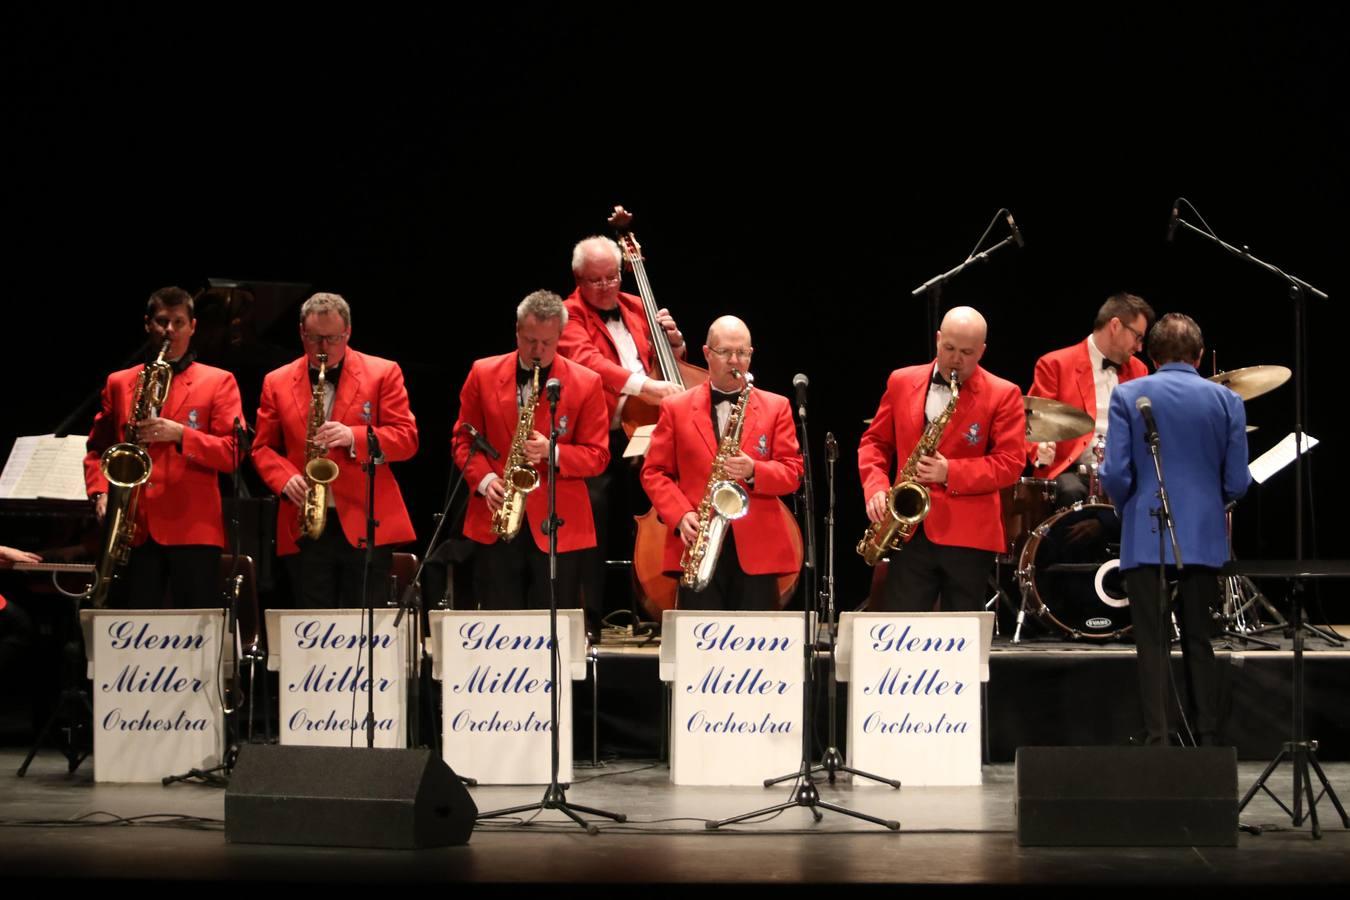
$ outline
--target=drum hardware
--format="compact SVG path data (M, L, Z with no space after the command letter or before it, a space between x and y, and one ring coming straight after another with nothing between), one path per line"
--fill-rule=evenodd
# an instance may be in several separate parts
M1118 544L1110 542L1119 523L1113 506L1102 503L1076 503L1057 512L1034 529L1020 554L1016 573L1023 599L1013 643L1020 642L1021 627L1028 611L1049 627L1055 627L1071 639L1109 640L1123 638L1131 629L1128 619L1128 599L1120 583ZM1102 533L1088 542L1068 540L1073 527L1094 517L1102 523Z

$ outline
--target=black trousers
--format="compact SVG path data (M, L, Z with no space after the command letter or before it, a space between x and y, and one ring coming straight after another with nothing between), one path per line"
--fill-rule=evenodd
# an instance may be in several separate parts
M1077 474L1075 466L1062 473L1054 479L1056 490L1055 505L1059 507L1066 507L1078 502L1086 502L1089 496L1087 482Z
M597 539L597 547L581 551L581 588L587 617L595 626L608 613L618 609L632 609L632 592L626 577L610 591L606 575L605 559L632 559L636 528L634 517L645 513L651 505L640 484L638 473L640 466L622 456L629 440L621 428L609 432L610 462L602 474L586 480Z
M710 583L705 590L697 592L682 585L678 588L677 608L682 610L771 611L779 608L778 576L770 574L751 575L744 572L738 560L733 530L728 528Z
M944 611L978 611L984 608L988 592L988 580L992 570L995 555L992 551L934 544L928 538L921 524L916 534L901 550L891 552L882 600L882 611L911 612L928 612L939 608Z
M1175 606L1181 637L1187 713L1198 742L1211 743L1217 731L1217 672L1211 640L1213 625L1211 609L1219 603L1219 572L1211 568L1187 565L1179 577L1175 567L1167 567L1167 581L1176 583L1176 603L1169 597L1165 615L1159 604L1158 570L1153 565L1133 568L1122 573L1130 602L1130 610L1136 644L1141 709L1150 743L1160 743L1169 732L1166 705L1172 693L1166 687L1167 669L1170 665L1170 640L1165 647L1163 640L1170 627L1170 614Z
M523 529L511 542L499 541L492 544L478 544L474 558L474 593L482 610L550 609L549 556L537 547L527 527ZM573 551L557 555L557 608L577 608L579 604L579 588L585 551Z
M365 604L361 590L364 577L366 550L349 544L335 510L329 509L326 519L325 529L318 539L300 538L297 543L300 552L288 558L287 565L292 582L292 594L295 608L363 608ZM376 546L369 574L368 591L376 609L385 606L391 595L390 581L393 547Z
M121 609L168 609L212 608L223 606L223 581L219 568L222 549L208 545L162 545L151 540L132 549L124 575L112 588L109 598L109 607Z

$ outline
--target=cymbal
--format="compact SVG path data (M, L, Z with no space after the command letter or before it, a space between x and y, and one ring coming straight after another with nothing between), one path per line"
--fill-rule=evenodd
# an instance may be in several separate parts
M1023 398L1027 418L1026 439L1033 442L1061 441L1075 438L1091 432L1095 426L1094 418L1084 411L1065 403L1047 398L1027 396Z
M1247 433L1251 433L1257 431L1260 427L1256 425L1247 425L1245 429Z
M1228 387L1246 401L1262 395L1280 386L1290 379L1292 372L1288 367L1272 365L1257 365L1219 373L1206 379Z

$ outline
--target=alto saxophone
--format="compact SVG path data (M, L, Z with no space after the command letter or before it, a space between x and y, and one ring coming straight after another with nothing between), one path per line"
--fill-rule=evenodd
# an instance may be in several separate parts
M320 353L316 355L319 363L318 375L312 392L306 439L306 460L304 472L307 487L305 498L298 515L299 530L302 536L317 540L325 530L327 506L327 485L338 477L339 469L336 462L327 457L327 447L316 443L316 434L326 421L325 406L326 369L327 353Z
M492 515L492 531L504 541L509 541L516 537L523 525L525 509L525 495L535 490L539 484L539 474L536 468L526 460L525 444L533 430L536 409L539 401L540 366L537 361L533 367L530 392L521 406L517 426L504 468L505 493L502 504Z
M959 391L956 371L952 369L950 379L951 399L940 415L928 424L921 438L898 475L896 483L887 491L887 512L880 522L870 524L856 548L857 553L862 556L867 565L874 566L891 550L897 550L912 538L918 526L927 516L931 507L931 491L924 485L914 480L919 460L935 451L958 403Z
M90 595L92 604L97 607L103 606L117 569L127 563L135 536L139 498L143 485L149 480L153 466L149 453L137 438L135 423L157 415L166 402L173 375L172 366L164 358L172 342L165 339L155 360L145 365L138 377L123 441L110 446L101 455L100 469L108 482L106 514L95 570L94 584Z
M706 589L711 581L730 522L743 517L749 510L749 496L740 484L726 475L725 466L727 460L741 452L741 439L747 403L751 392L753 377L746 372L743 377L746 385L728 419L726 430L713 460L708 484L697 512L698 520L696 537L685 546L681 561L681 584L697 592ZM732 370L733 376L742 377L738 371Z

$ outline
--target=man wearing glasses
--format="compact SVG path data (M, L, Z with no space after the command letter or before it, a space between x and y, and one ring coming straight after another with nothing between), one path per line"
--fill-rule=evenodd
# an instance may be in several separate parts
M365 552L362 543L367 531L367 475L363 468L370 456L367 425L373 430L384 463L410 459L418 448L418 435L400 367L391 361L350 349L351 317L349 304L338 294L316 293L301 306L299 331L305 352L302 357L268 374L264 380L251 459L266 485L286 502L278 504L277 555L287 558L294 598L300 608L360 607ZM328 510L323 533L316 539L299 536L299 516L308 488L304 473L308 424L320 353L327 353L324 398L325 423L315 432L315 442L324 445L340 473L327 487ZM375 488L376 549L369 577L370 590L377 602L384 602L394 545L414 540L415 534L394 476L387 465L377 465Z
M593 632L605 609L603 594L603 559L629 557L632 552L634 534L633 517L645 511L642 495L635 481L632 465L622 456L628 442L620 423L624 406L632 396L653 405L681 391L680 385L646 375L657 368L651 335L640 297L620 292L622 253L615 241L599 236L581 240L573 249L571 264L576 288L564 303L569 317L559 345L559 353L600 375L609 426L610 463L604 473L587 481L597 532L597 548L590 552L582 575L587 614ZM657 321L676 356L682 360L688 355L684 337L667 310L658 310Z
M785 397L755 388L747 401L739 452L726 460L725 473L744 487L749 497L748 512L729 527L709 586L700 593L681 585L677 603L680 609L739 610L772 610L778 608L778 576L797 572L798 562L790 529L796 526L774 499L795 492L804 470L789 403ZM728 426L729 418L743 391L753 352L749 330L741 319L725 315L711 325L703 351L709 365L710 381L663 401L641 474L642 485L669 530L662 569L678 577L684 548L698 532L698 509L706 492L714 458Z
M1105 300L1096 317L1092 333L1084 340L1074 345L1045 354L1036 363L1034 380L1028 395L1061 401L1083 410L1095 419L1095 430L1070 441L1029 444L1029 453L1036 476L1056 481L1056 505L1067 506L1087 499L1088 487L1077 472L1077 465L1094 463L1094 447L1099 437L1104 440L1107 432L1109 400L1117 385L1147 375L1147 367L1134 354L1142 349L1144 337L1155 316L1152 307L1140 297L1126 293L1118 293Z
M940 417L951 402L950 376L955 371L958 387L957 403L933 454L918 461L915 479L929 490L931 510L901 551L892 551L881 603L884 611L931 612L939 600L943 611L977 611L984 607L986 584L997 553L1006 552L999 491L1015 482L1025 465L1025 412L1019 388L978 365L986 349L987 325L982 315L971 307L956 307L946 314L936 335L936 360L892 371L875 417L859 443L858 462L869 521L875 523L888 516L887 495L895 468L903 465L919 443L928 423Z

